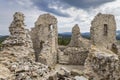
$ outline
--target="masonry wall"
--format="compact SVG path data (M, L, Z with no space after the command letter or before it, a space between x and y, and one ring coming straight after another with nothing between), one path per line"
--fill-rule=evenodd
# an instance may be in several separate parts
M55 64L57 61L57 49L58 45L57 40L58 36L57 29L57 19L53 16L49 14L43 14L42 16L41 14L35 23L35 27L33 29L32 27L31 34L30 32L32 38L34 50L35 50L36 60L36 61L40 61L42 63L49 65Z
M91 38L92 44L93 44L100 47L104 47L108 49L111 49L112 45L116 42L116 24L114 16L110 14L103 14L99 13L99 15L98 13L96 17L95 15L95 17L91 23L91 31L90 29L91 34Z

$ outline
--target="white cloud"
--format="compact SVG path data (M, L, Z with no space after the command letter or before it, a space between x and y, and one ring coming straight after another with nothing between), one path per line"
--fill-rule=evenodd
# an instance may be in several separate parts
M13 19L13 15L14 13L19 11L20 12L24 13L25 17L25 23L27 26L27 28L30 28L34 26L34 22L36 21L39 15L45 13L43 11L39 11L36 6L32 5L33 4L29 1L31 0L17 0L13 1L8 1L7 4L4 0L3 3L0 3L0 9L2 12L0 14L1 18L0 23L0 35L5 35L9 34L9 31L8 30L9 26Z
M107 3L103 5L101 5L101 6L97 8L92 10L91 13L91 14L95 14L101 12L102 13L109 14L113 14L115 17L117 26L117 30L120 30L120 22L119 24L120 18L120 13L119 15L120 11L119 8L120 10L120 0L115 0L117 1Z
M70 30L75 23L79 24L79 26L81 30L81 32L85 32L88 31L86 32L90 31L91 21L93 20L94 16L100 12L106 14L113 14L115 17L117 25L117 30L120 30L120 22L119 24L120 18L120 13L119 15L120 11L119 8L120 10L120 0L117 0L113 2L109 2L100 6L96 8L90 8L87 10L72 8L70 8L66 10L64 10L72 16L69 20L69 18L63 19L62 18L60 22L62 22L60 23L64 22L62 26L61 27L63 28L59 28L63 31L67 30L65 31L70 31Z

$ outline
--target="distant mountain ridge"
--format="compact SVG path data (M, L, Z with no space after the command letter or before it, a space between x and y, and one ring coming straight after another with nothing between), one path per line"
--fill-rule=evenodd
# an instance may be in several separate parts
M58 36L65 37L71 37L72 33L73 32L62 32L64 33L59 33ZM82 37L89 39L90 39L90 32L84 32L86 33L81 33ZM116 33L116 39L119 40L120 40L120 30L117 30Z
M0 45L8 36L7 35L5 36L0 35Z
M65 38L70 37L71 37L72 33L73 32L65 32L61 33L58 33L58 36L61 37L67 37ZM89 40L90 36L90 32L84 32L86 33L81 33L81 34L84 38L88 38ZM119 40L120 40L120 30L117 30L116 33L116 39ZM0 35L0 39L3 38L5 38L9 36L7 35Z
M116 39L119 40L120 40L120 30L116 31Z

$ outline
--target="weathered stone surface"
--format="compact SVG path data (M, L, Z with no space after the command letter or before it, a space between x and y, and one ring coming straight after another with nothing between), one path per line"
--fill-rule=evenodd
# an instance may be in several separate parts
M63 64L69 64L69 56L64 54L64 52L58 49L58 63Z
M89 52L87 49L74 47L69 47L65 49L63 53L62 52L60 53L59 51L59 58L58 56L59 62L59 63L64 64L78 65L84 65L86 59ZM67 63L64 63L65 62Z
M27 80L28 76L30 80L31 79L38 79L38 80L42 79L46 79L49 77L43 78L48 75L49 71L48 67L40 63L38 63L31 61L31 63L29 62L15 62L10 65L11 68L13 65L16 65L16 67L14 71L12 69L12 73L13 73L16 75L11 77L13 77L17 80L19 80L23 79Z
M77 76L73 79L78 80L89 80L83 76Z
M5 50L0 52L0 65L5 65L3 66L5 67L3 68L0 68L0 71L4 71L4 69L5 68L6 69L10 72L7 72L7 74L4 72L3 74L9 75L4 79L13 80L19 80L23 79L28 80L32 79L35 80L33 79L38 80L36 79L40 80L44 80L45 78L45 80L49 77L46 76L49 75L49 71L50 71L48 67L49 66L44 65L40 63L34 62L33 55L30 55L28 50L27 52L28 49L24 47L24 49L23 47L21 51L21 48L17 46L17 47L8 48L8 51L6 48ZM0 72L0 76L4 76L1 74Z
M76 24L72 29L72 35L71 40L68 46L70 47L74 47L85 48L89 48L90 44L89 40L86 39L81 36L80 29L78 25Z
M35 27L33 29L32 27L31 34L32 40L34 49L36 53L35 56L36 54L36 61L39 61L45 64L51 65L56 63L57 61L57 47L58 45L57 40L58 36L57 31L57 19L53 16L49 14L43 14L42 16L41 14L35 23ZM44 59L44 63L43 61Z
M14 19L9 28L10 30L10 34L11 34L3 43L3 49L4 50L0 51L0 71L3 71L1 72L0 73L0 79L11 80L47 80L48 76L47 76L49 72L49 70L48 66L44 65L40 63L35 62L34 55L34 50L33 50L31 38L28 33L29 31L24 28L24 17L22 13L18 12L16 12L14 16Z
M98 13L96 17L95 15L95 17L91 23L91 31L90 29L91 34L91 38L92 44L93 44L101 48L104 47L108 49L111 49L114 44L116 41L116 24L114 16L110 14L103 14L99 13L99 15Z
M71 75L74 76L81 76L85 73L84 72L74 69L72 70L71 71Z
M12 76L10 75L11 73L9 69L4 66L5 65L0 64L0 80L4 80L9 78L10 77Z
M79 43L79 39L77 39L81 37L80 30L80 29L77 23L72 29L72 35L71 40L69 46L79 47L80 46Z
M29 30L25 29L24 18L24 14L20 12L16 12L13 17L14 17L14 18L9 28L10 34L10 36L2 43L3 47L19 46L23 46L32 48L32 43L31 38L28 33L28 31Z
M0 53L0 80L89 80L87 79L94 80L120 80L120 47L116 42L115 35L116 29L116 25L115 20L113 15L107 14L98 14L94 19L91 24L92 24L91 31L91 41L93 45L91 47L90 41L81 37L79 26L75 25L72 30L72 36L70 44L67 46L60 46L58 49L57 38L58 38L57 31L57 19L53 16L49 14L45 14L41 15L35 23L35 26L31 31L29 36L29 32L26 28L25 30L24 20L24 16L21 12L17 12L14 14L14 18L9 28L10 34L10 36L2 43L3 45L3 49ZM57 59L60 64L69 64L68 66L64 65L64 66L68 68L68 71L65 67L59 68L54 66L56 65L57 61ZM74 68L73 65L79 67L79 69L71 70ZM40 61L39 62L35 62L34 57L34 49L35 51L36 61ZM32 43L33 41L33 45L32 47ZM31 39L32 36L32 41Z
M91 24L92 25L91 28L91 40L92 44L93 44L89 50L90 53L89 53L85 63L85 67L87 69L83 72L88 76L89 79L96 80L118 80L120 79L119 75L120 77L120 67L119 50L120 49L116 42L116 24L114 16L110 14L103 14L99 13L94 19Z
M64 64L69 64L74 65L72 64L77 65L84 65L85 59L86 59L89 52L89 50L88 50L90 46L90 41L86 39L82 38L81 34L80 33L80 29L78 25L76 24L72 29L72 35L71 40L68 46L63 49L61 48L59 48L58 53L58 59L59 63Z
M86 60L85 66L86 68L86 72L85 70L86 75L88 75L90 79L97 80L119 80L120 78L120 70L119 72L120 68L119 61L118 55L117 55L111 51L106 49L100 50L101 49L94 47L96 46L92 46L89 54L87 59Z

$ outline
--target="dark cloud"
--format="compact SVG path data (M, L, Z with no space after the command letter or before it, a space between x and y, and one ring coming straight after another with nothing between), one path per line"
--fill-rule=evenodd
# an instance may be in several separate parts
M67 7L71 7L72 6L78 8L86 9L87 8L100 6L102 4L109 2L116 1L114 0L61 0L59 1L67 5Z
M102 4L113 1L115 0L30 0L35 4L33 5L37 6L40 10L52 13L59 16L66 17L70 17L70 15L68 13L62 12L59 10L59 7L63 8L64 10L70 7L80 8L83 9L87 9L91 7L97 7L101 5ZM50 8L49 5L54 5L58 7L58 10L54 9L55 8Z
M34 4L36 6L41 10L43 11L52 13L59 16L66 17L70 17L70 15L64 12L62 12L59 10L53 9L55 8L50 8L49 5L50 4L56 5L55 4L57 5L58 4L54 1L56 0L31 0Z

